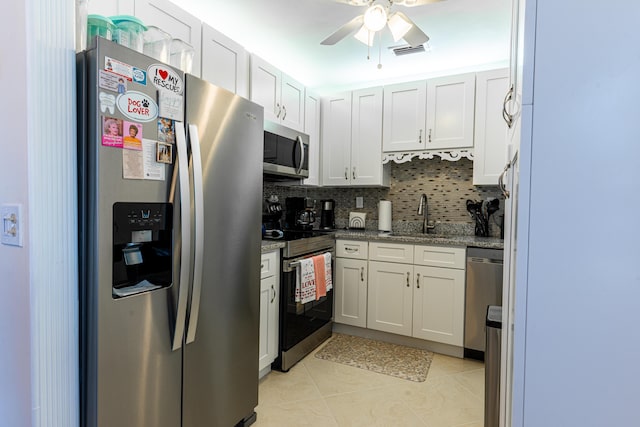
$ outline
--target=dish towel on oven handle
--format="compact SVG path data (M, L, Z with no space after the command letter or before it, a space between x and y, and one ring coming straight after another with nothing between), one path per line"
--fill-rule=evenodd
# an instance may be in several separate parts
M331 259L331 253L327 253L313 257L316 283L316 300L320 299L321 297L326 296L326 292L332 289L332 282Z
M325 296L327 291L332 290L332 276L331 253L327 253L304 259L300 261L299 267L296 271L296 276L295 301L304 304Z
M296 278L295 301L303 304L316 300L316 284L314 264L313 258L307 258L299 261L299 267L296 271Z

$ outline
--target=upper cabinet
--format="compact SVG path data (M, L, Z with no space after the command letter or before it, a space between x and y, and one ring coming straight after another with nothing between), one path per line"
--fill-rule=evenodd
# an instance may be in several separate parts
M305 95L304 122L304 131L309 137L309 148L308 152L309 160L309 178L303 180L303 185L320 186L320 118L321 106L320 97L311 91L306 90Z
M135 16L142 20L145 25L152 25L160 28L167 32L175 39L180 39L189 44L193 47L195 52L193 60L192 70L191 74L195 75L199 77L201 75L202 31L202 23L199 19L188 13L171 2L167 0L135 0Z
M473 173L473 185L497 185L499 177L503 170L506 160L506 149L508 134L508 128L503 118L503 102L509 87L509 69L500 69L477 73L476 78L476 104Z
M250 90L250 99L264 107L264 119L277 122L296 130L304 131L304 111L305 95L304 86L259 57L251 55Z
M105 16L124 15L134 15L134 0L93 0L88 3L88 8L89 14L97 14Z
M370 88L336 95L323 100L322 113L322 163L323 167L322 180L323 184L329 186L389 186L389 165L382 165L381 156L382 128L382 88Z
M425 150L424 138L426 111L426 81L403 83L384 87L383 151L402 151Z
M459 75L428 80L427 85L426 149L468 148L473 147L475 84L475 73Z
M239 44L208 25L203 23L202 30L202 78L214 84L246 98L249 96L248 89L248 54L244 48Z
M385 87L383 148L383 152L453 149L473 147L474 105L475 93L475 74L471 73L421 81L398 84Z

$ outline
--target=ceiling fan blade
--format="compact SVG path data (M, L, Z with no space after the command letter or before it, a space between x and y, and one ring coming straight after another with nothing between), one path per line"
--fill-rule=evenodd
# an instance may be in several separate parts
M399 11L395 13L398 14L405 20L412 25L408 32L402 38L412 47L416 47L428 41L429 37L412 21L403 13Z
M370 1L371 0L334 0L335 2L340 3L356 6L361 6L368 5Z
M444 0L394 0L393 3L409 7L420 6L439 2Z
M323 45L333 45L349 35L354 32L362 26L364 21L364 15L359 15L344 25L320 43Z

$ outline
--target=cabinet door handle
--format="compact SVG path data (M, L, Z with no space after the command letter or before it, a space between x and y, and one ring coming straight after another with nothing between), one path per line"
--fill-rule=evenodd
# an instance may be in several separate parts
M261 269L265 268L264 267L264 264L261 264Z
M406 286L409 287L410 287L410 272L407 272L406 282Z
M345 167L345 180L348 180L349 179L348 174L348 167Z
M283 115L282 120L284 120L285 119L287 114L286 108L287 107L283 105L282 107L283 109Z
M276 293L275 289L273 285L271 285L271 290L273 291L273 295L271 299L270 303L273 303L275 299L276 295Z
M356 178L356 167L353 167L352 176L355 181Z
M417 273L417 287L419 290L420 286L420 275L421 274Z
M348 247L346 247L343 249L347 252L348 252L352 253L357 251L357 249Z
M419 132L419 139L418 141L420 145L422 142L422 137L423 129L420 129Z
M518 156L518 153L516 153L511 161L507 164L502 172L499 177L498 181L498 185L500 190L503 194L506 200L510 197L510 193L507 189L505 184L504 183L504 178L507 172L516 161Z
M361 281L364 282L364 267L361 267Z
M276 105L277 110L276 117L279 118L280 118L280 115L282 111L282 108L280 104L278 102Z
M509 89L507 93L503 102L502 116L506 123L509 129L510 128L511 128L513 124L513 115L509 114L507 110L507 103L511 101L513 97L514 86L512 84Z
M428 142L432 142L432 129L429 129L428 136Z

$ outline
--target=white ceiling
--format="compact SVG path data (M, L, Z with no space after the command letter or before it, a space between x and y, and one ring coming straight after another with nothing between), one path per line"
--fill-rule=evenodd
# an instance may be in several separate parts
M350 36L330 47L319 43L348 21L364 12L365 7L357 7L329 0L179 0L178 5L242 45L250 52L256 54L309 87L315 88L320 94L378 84L508 66L511 13L511 0L447 0L417 7L392 6L392 10L402 11L430 37L429 52L396 57L387 47L403 44L394 42L387 28L383 30L382 45L377 40L371 50L371 59L367 61L367 46ZM380 45L382 69L377 68Z

